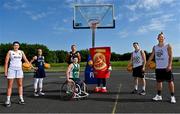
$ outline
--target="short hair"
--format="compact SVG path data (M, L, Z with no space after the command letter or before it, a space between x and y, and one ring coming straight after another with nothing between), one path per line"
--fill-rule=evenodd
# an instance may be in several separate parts
M75 60L79 61L78 58L79 57L74 57L73 60L74 62Z
M37 51L39 50L43 51L42 50L41 48L38 48Z
M140 44L138 42L134 42L133 45L137 44L138 45Z
M72 47L71 48L74 46L76 47L76 45L74 44L70 46Z
M18 44L20 45L21 44L17 41L15 41L14 40L13 45Z
M164 35L163 32L160 32L158 35L159 38L161 35Z

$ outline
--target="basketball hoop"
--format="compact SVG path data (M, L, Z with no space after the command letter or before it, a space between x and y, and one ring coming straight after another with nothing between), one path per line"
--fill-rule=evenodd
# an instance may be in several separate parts
M95 35L96 29L104 29L115 28L115 24L114 9L114 5L112 4L79 4L75 3L74 7L74 11L73 28L76 29L91 29L92 31L92 47L95 47ZM87 0L89 1L91 0Z
M91 29L95 30L97 27L98 25L99 27L100 21L97 19L90 19L88 22L89 25Z

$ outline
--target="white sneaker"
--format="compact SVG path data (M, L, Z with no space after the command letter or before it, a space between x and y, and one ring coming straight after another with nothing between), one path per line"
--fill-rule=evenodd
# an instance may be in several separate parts
M40 95L44 96L46 94L44 92L40 91L39 94Z
M171 96L171 101L170 102L172 103L176 103L176 100L174 96Z
M19 102L19 104L24 105L25 103L24 99L20 99Z
M162 96L158 95L157 95L153 98L152 99L152 100L157 101L161 101L162 100Z
M6 101L5 104L6 107L10 107L11 105L11 101Z
M39 96L38 92L34 92L34 96L36 97Z
M80 95L75 93L73 97L74 98L80 98Z

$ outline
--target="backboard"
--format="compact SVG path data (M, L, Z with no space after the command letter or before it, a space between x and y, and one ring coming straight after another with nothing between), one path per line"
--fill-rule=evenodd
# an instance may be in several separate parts
M101 29L111 28L115 28L115 23L114 12L114 8L113 4L95 4L89 3L91 4L74 4L74 11L73 28L76 29L89 29L91 28L90 24L95 22L98 23L96 28Z

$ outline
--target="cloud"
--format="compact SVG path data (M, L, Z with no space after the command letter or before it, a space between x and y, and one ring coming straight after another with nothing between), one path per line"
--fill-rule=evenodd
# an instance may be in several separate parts
M161 5L164 4L173 4L175 0L137 0L137 2L133 4L125 6L127 7L127 8L133 11L135 11L137 9L144 9L149 10L157 8Z
M142 26L138 29L138 33L145 33L149 31L160 31L165 30L168 23L176 21L176 19L175 19L173 14L165 14L167 15L163 15L159 17L153 18L151 19L149 24L148 25L144 25Z
M72 29L67 27L63 26L62 25L60 22L56 22L53 26L52 31L53 29L53 33L60 34L61 34L65 32L72 32ZM64 19L62 20L66 20L66 21L68 20Z
M134 17L129 18L129 21L132 22L133 22L139 19L139 16L137 15L132 16Z
M39 13L31 11L25 11L24 13L29 16L32 20L36 20L35 21L46 17L50 14L52 14L52 12L41 12Z
M12 10L16 10L24 8L26 8L26 4L21 0L15 0L13 1L8 1L3 4L3 6L5 9Z
M73 3L78 4L103 4L107 3L111 4L115 1L111 0L66 0L65 2L69 4L75 4Z
M129 15L131 16L128 16L128 18L129 22L133 22L143 18L152 18L154 16L158 16L164 13L162 12L164 11L154 11L156 12L151 12L147 13L143 12L139 13L132 13L134 14L130 13Z
M130 34L125 30L121 31L117 34L122 38L125 38Z
M68 19L63 19L63 22L66 23L68 22Z
M116 22L117 20L121 20L123 17L124 16L120 13L116 16L115 17Z

